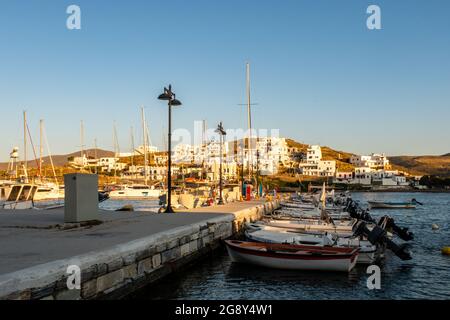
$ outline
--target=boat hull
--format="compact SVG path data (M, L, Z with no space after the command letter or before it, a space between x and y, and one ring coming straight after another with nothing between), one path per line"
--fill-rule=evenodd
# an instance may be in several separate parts
M246 232L245 234L248 240L251 241L266 243L291 244L307 244L304 242L310 242L310 245L315 245L319 246L324 245L323 236L307 234L300 235L300 234L295 235L295 234L284 232L276 232L255 231L251 232ZM361 241L357 239L351 239L343 238L338 240L336 245L339 247L352 247L360 249L357 261L358 264L370 264L376 262L379 258L377 246L371 244L367 241Z
M249 264L270 268L278 269L293 270L324 271L349 272L356 264L358 257L357 249L355 253L338 257L332 257L304 255L290 255L280 254L276 252L272 252L255 250L249 250L245 248L240 248L236 246L230 245L230 242L226 242L229 255L233 262Z
M149 190L131 190L121 191L123 190L111 191L109 194L110 199L119 199L138 200L153 199L151 200L157 199L161 196L161 191L156 189L151 189Z
M368 202L371 209L415 209L416 207L416 205L412 203L387 203L370 201Z

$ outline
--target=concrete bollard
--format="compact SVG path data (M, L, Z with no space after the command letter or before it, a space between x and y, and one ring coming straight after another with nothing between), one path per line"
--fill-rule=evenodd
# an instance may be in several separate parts
M77 173L75 174L68 174L64 175L65 189L65 200L64 221L67 223L75 223L87 221L97 220L99 219L98 206L98 176L94 174L83 174Z

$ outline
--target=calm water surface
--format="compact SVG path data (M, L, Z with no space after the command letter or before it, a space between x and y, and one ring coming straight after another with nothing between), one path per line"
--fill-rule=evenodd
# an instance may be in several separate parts
M137 293L134 297L142 299L221 299L225 300L244 299L274 299L289 300L306 299L310 300L325 299L450 299L450 256L443 256L440 249L444 246L450 246L450 194L412 193L354 193L353 198L362 204L366 204L368 200L404 201L415 198L425 205L414 210L374 210L370 213L375 217L387 214L393 216L399 225L409 227L415 234L415 240L410 242L414 260L403 261L388 253L386 259L380 265L382 273L381 290L368 290L366 284L368 275L365 267L358 266L348 274L324 273L276 270L232 263L224 249L214 253L183 272L169 276L164 280ZM439 231L433 231L430 226L434 223L440 226ZM397 237L395 242L402 242Z

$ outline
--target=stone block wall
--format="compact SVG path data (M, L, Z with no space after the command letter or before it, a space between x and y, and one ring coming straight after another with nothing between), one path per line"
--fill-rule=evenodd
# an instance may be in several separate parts
M202 255L213 250L219 246L222 240L232 237L241 231L244 223L258 220L262 214L271 212L280 205L277 201L265 203L255 207L237 212L233 215L226 215L201 222L173 229L113 247L109 249L63 260L56 261L5 275L0 277L0 299L37 300L69 300L115 298L119 298L131 293L175 271L184 265L193 261ZM67 268L71 265L78 265L81 270L81 285L80 289L67 290Z

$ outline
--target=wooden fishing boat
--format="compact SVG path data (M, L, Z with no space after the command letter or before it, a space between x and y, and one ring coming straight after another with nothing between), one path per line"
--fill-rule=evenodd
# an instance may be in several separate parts
M379 257L379 251L376 245L371 244L368 240L362 240L357 237L346 238L333 236L327 233L319 234L296 233L284 230L272 231L262 229L258 230L246 230L245 235L249 241L268 243L293 244L301 245L324 246L348 247L357 248L359 249L358 264L370 264L376 261Z
M358 258L358 249L354 248L345 248L310 246L300 245L247 242L232 240L225 241L229 255L233 262L252 264L264 267L279 269L302 270L332 271L345 272L352 270L356 263Z

